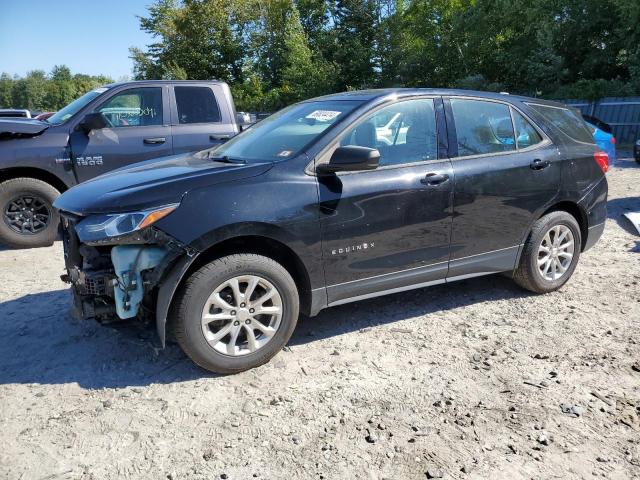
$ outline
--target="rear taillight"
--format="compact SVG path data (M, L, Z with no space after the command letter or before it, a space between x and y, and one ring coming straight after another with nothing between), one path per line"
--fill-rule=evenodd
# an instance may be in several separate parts
M594 159L603 172L604 173L608 172L609 166L609 161L608 154L604 152L600 151L598 151L594 153Z
M610 139L610 143L613 144L617 143L616 142L615 136L614 138L613 135Z

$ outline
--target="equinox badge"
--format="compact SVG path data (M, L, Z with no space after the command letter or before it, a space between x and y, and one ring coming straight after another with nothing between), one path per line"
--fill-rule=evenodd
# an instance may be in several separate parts
M370 248L374 248L375 244L374 242L365 243L345 247L344 248L332 249L331 253L332 255L349 253L351 252L370 249Z

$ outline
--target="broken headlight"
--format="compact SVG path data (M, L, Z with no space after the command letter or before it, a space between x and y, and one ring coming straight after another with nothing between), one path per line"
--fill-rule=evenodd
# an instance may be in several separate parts
M78 223L75 228L77 235L81 242L88 243L126 235L149 226L172 212L177 208L179 204L173 204L140 211L117 214L103 214L93 215L86 218Z

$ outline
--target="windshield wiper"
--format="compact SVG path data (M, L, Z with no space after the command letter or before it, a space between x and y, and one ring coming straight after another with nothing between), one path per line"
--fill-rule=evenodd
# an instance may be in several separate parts
M209 156L209 159L217 162L233 164L246 164L246 161L239 159L232 158L228 156Z

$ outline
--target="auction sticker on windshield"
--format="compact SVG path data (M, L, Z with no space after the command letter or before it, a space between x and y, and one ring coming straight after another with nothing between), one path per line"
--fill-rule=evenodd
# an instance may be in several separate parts
M334 119L342 113L340 111L320 110L315 110L306 116L305 118L314 119L318 121L328 121Z

